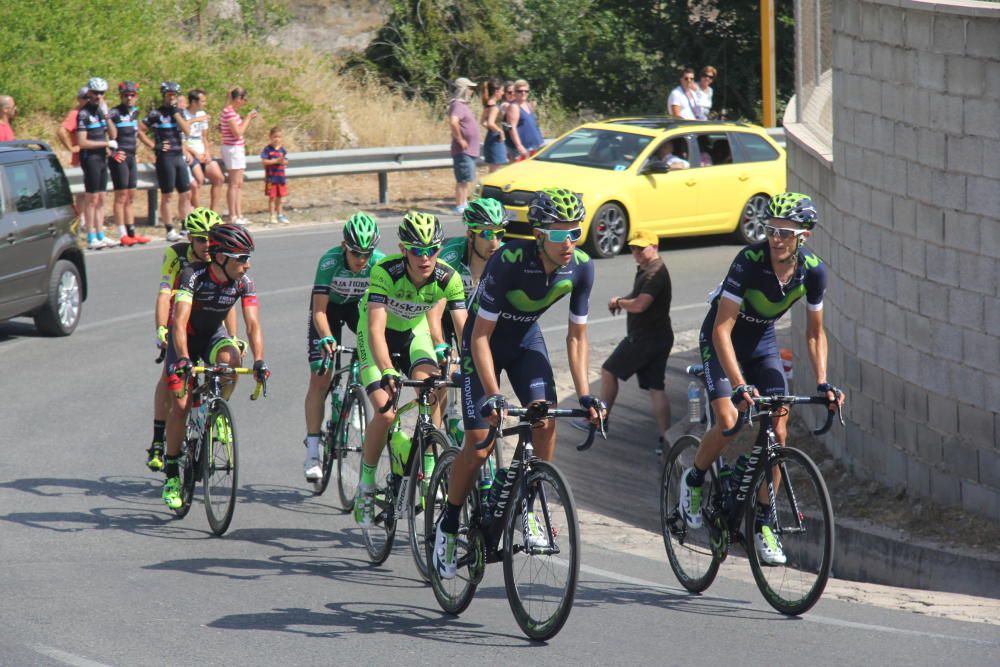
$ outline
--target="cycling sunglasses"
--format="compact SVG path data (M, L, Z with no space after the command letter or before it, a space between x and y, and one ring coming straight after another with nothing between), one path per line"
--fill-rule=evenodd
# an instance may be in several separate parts
M249 262L252 256L251 254L239 254L227 253L223 252L222 255L228 258L234 259L236 261L240 263L245 264Z
M557 243L564 243L567 239L573 242L577 242L582 236L582 227L571 228L573 229L562 230L558 230L541 228L540 230L547 238L550 242Z
M473 232L480 237L488 241L495 240L502 240L506 232L502 228L501 230L485 229L478 229Z
M764 231L767 236L773 238L777 237L782 240L789 240L805 234L806 230L800 230L785 228L781 228L770 225L764 225Z
M352 249L349 249L349 253L353 256L360 259L365 259L370 258L374 251L360 251Z
M189 238L192 242L196 241L200 243L205 243L206 245L209 241L209 238L207 236L191 234L189 232Z
M441 245L423 246L413 246L405 244L403 245L409 253L417 257L428 257L436 255L441 250Z

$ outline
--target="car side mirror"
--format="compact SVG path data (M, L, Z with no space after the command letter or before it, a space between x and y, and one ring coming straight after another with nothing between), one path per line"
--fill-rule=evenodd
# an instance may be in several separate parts
M642 174L664 174L670 171L668 164L662 160L650 159L644 166L640 172Z

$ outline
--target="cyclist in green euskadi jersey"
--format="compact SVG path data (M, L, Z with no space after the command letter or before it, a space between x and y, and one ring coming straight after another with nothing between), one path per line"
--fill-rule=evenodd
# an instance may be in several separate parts
M361 477L354 512L356 522L365 530L373 526L375 476L379 457L396 413L391 409L385 410L399 390L400 372L394 366L391 354L400 353L400 367L413 379L420 380L438 372L434 349L427 319L428 311L443 299L452 316L456 331L463 331L466 317L465 295L459 273L438 258L443 238L442 225L434 215L412 211L405 215L398 231L401 254L389 255L372 269L369 286L359 306L358 349L361 379L373 407L373 417L366 429Z
M331 358L341 339L343 324L356 334L359 316L358 304L368 286L371 268L386 255L375 248L381 236L376 220L365 212L357 212L348 219L344 226L342 243L326 251L319 260L310 301L307 352L311 372L305 404L305 412L307 433L304 443L307 450L303 467L306 480L312 483L321 481L323 473L320 457L319 443L324 411L324 402L334 369L328 364L323 373L324 356Z
M581 405L590 410L591 419L596 421L605 410L602 400L591 395L587 375L588 359L587 318L589 311L589 298L594 279L594 263L587 254L575 248L586 212L578 196L565 188L550 188L536 193L530 202L528 216L535 240L512 241L492 257L475 292L470 309L470 321L463 334L461 355L463 416L466 436L463 447L453 464L449 480L447 504L436 530L433 561L441 578L453 578L456 573L455 547L461 509L478 471L493 449L476 450L475 444L486 439L489 426L498 424L499 374L504 370L521 405L542 401L554 405L557 401L552 367L538 320L557 300L569 295L569 317L567 339L568 365ZM555 448L555 423L550 418L533 438L536 455L543 460L552 460ZM529 505L526 514L530 543L538 544L545 539Z

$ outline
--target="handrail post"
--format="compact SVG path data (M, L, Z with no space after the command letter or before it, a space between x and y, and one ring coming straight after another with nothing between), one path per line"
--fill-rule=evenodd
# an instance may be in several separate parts
M379 202L382 206L388 204L388 173L385 171L378 172L379 194Z
M155 186L147 191L148 221L149 226L155 228L158 224L158 188Z

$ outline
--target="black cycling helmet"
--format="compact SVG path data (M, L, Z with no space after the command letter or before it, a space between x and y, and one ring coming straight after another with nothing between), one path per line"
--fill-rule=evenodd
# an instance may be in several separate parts
M528 220L532 227L543 227L556 223L571 223L583 221L585 214L585 209L578 195L565 188L546 188L535 193L529 203Z
M120 94L131 93L139 94L140 87L137 83L130 81L123 81L118 84L118 90Z
M235 254L250 254L255 250L255 244L249 231L241 226L233 224L222 224L214 226L209 232L209 253L213 256L219 252Z
M160 90L161 94L171 93L180 94L181 92L181 86L179 83L170 81L163 81L160 86Z

